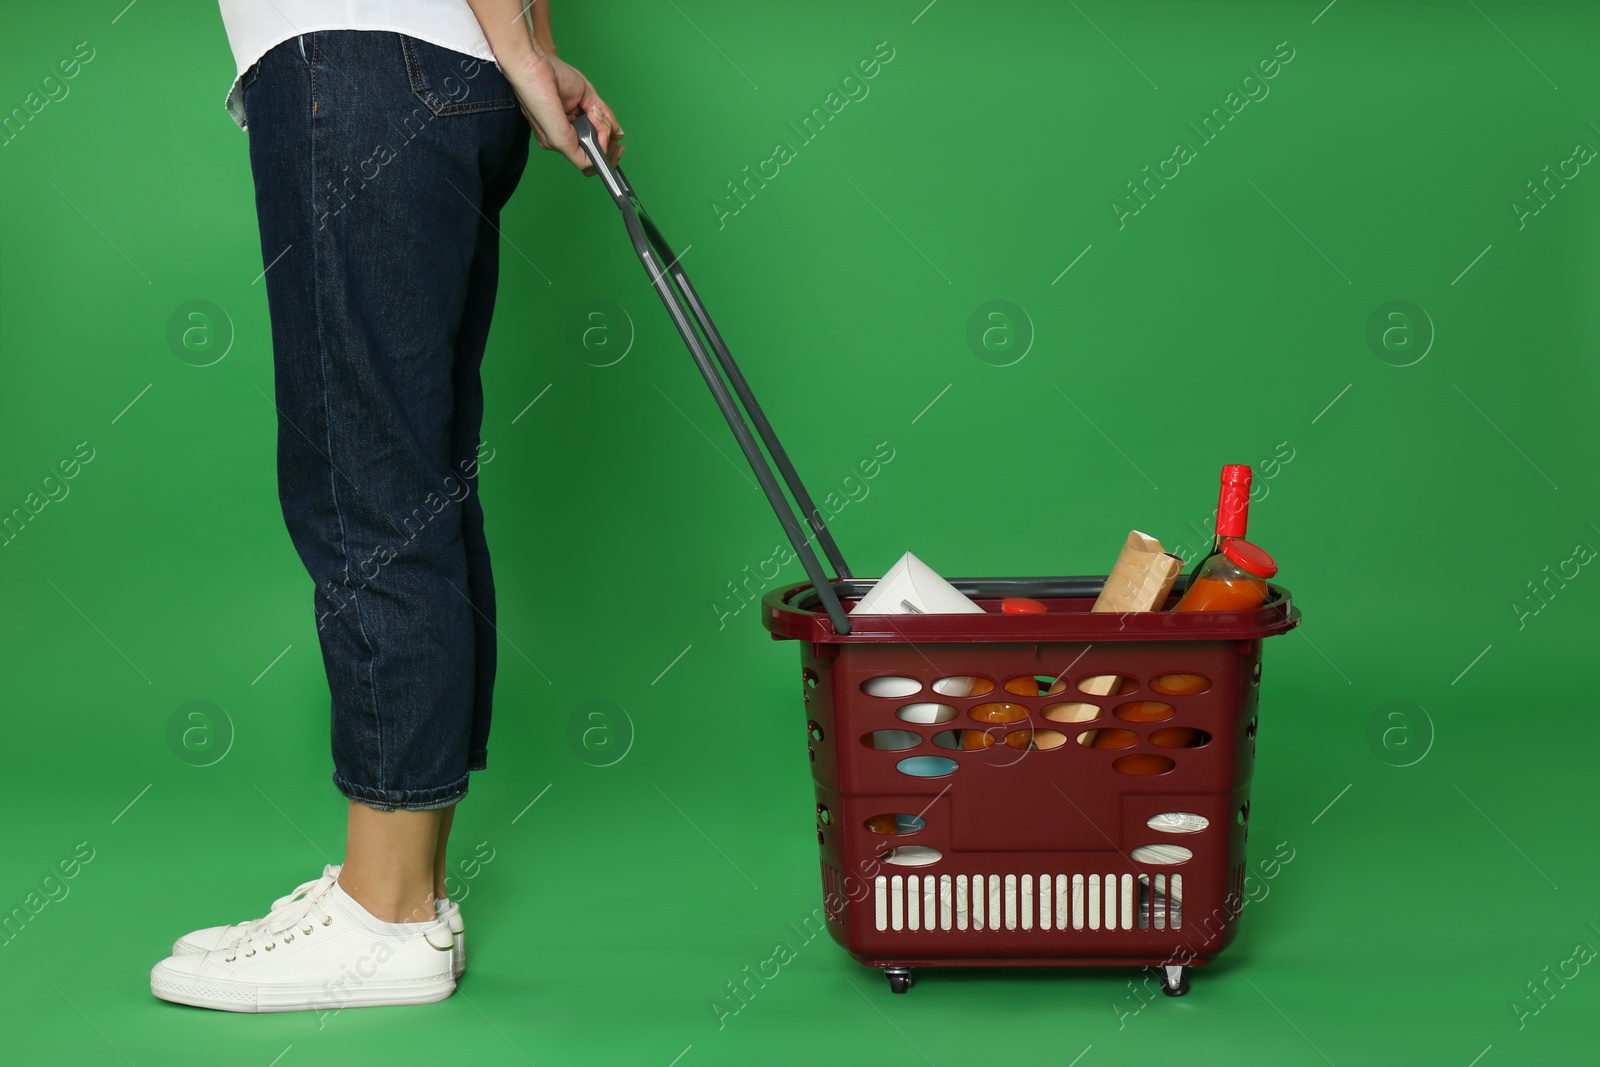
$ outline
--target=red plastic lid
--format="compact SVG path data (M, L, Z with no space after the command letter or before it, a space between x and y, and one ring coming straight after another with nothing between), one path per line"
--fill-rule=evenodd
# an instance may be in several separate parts
M1223 542L1222 552L1225 557L1248 573L1264 579L1269 579L1276 575L1278 567L1272 557L1259 547L1241 538L1231 538Z
M1045 613L1047 609L1045 605L1039 601L1024 597L1007 597L1002 600L1001 606L1004 613L1017 614Z
M1218 535L1224 537L1244 537L1247 531L1248 514L1253 468L1248 465L1229 464L1222 467L1220 503L1216 527Z

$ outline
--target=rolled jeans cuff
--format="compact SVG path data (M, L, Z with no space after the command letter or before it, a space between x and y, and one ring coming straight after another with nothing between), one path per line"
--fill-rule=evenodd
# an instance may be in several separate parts
M335 785L345 797L381 811L402 810L429 810L451 806L464 797L468 790L470 773L447 785L431 789L384 790L356 784L335 773L332 777Z

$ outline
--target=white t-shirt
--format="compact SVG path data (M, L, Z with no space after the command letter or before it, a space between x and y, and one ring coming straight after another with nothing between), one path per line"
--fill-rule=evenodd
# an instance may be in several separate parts
M247 126L240 79L270 48L286 40L309 32L342 29L394 31L494 63L495 57L467 0L218 0L236 65L236 76L224 104L241 129Z

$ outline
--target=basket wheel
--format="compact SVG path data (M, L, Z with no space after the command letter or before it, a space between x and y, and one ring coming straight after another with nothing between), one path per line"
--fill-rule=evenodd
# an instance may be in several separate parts
M1176 997L1185 995L1189 990L1189 980L1187 967L1179 966L1164 966L1162 970L1161 983L1163 992L1169 996Z
M905 994L914 984L914 977L910 969L905 967L889 967L884 970L892 994Z

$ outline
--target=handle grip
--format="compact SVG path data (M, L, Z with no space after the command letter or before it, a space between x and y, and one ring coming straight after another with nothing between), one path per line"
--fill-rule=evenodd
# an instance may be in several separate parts
M580 115L572 124L580 144L595 166L599 175L619 205L632 192L626 186L620 175L620 171L612 167L601 148L598 131L587 115Z
M850 621L810 542L745 419L749 417L800 510L840 579L852 577L821 512L815 505L725 343L667 241L645 211L620 168L613 166L602 151L597 130L585 114L572 121L579 141L621 213L634 250L706 382L824 606L836 632L844 636L850 633ZM744 410L736 406L728 387L730 382Z

